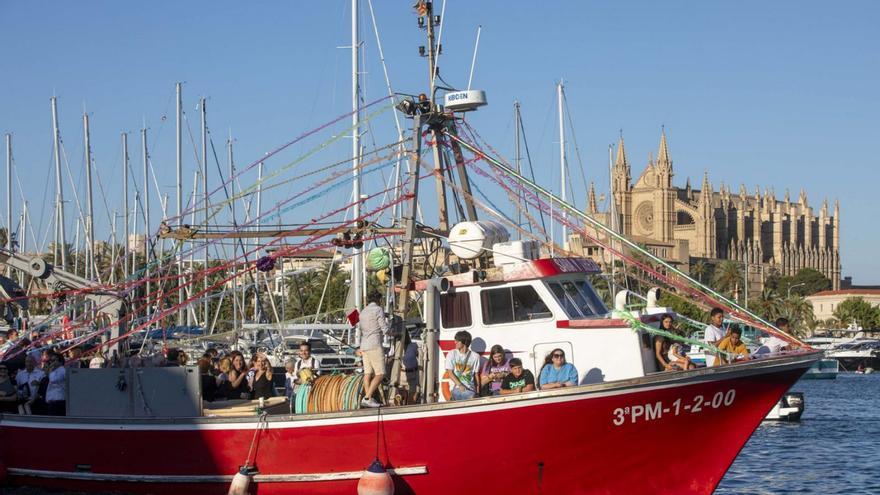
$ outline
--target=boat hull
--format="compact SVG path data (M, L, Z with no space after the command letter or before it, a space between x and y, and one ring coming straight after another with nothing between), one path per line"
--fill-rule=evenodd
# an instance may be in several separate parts
M257 470L251 492L259 494L355 494L359 474L376 456L399 471L394 477L397 494L478 493L490 479L494 490L511 493L711 493L761 420L779 399L819 356L814 353L708 369L658 374L642 378L560 390L450 403L304 417L274 417L264 423L248 418L152 420L108 420L3 416L0 420L0 454L12 484L57 486L70 490L114 490L139 493L222 493L245 459L253 438ZM673 449L678 438L703 438L706 448Z

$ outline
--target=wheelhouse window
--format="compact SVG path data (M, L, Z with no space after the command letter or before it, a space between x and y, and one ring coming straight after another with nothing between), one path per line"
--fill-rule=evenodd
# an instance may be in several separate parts
M607 314L608 310L593 289L586 281L580 280L574 281L564 280L560 281L548 282L547 284L554 296L569 318L576 319L589 318Z
M552 313L532 286L519 286L493 289L488 289L481 291L481 303L483 320L484 324L498 324L527 321L550 318L552 317Z
M472 316L469 295L467 292L447 292L440 295L440 305L441 323L444 328L460 328L472 326Z

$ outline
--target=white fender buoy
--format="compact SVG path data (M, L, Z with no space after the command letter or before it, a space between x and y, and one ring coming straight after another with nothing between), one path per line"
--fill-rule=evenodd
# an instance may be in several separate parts
M361 477L358 484L357 491L358 495L394 495L394 484L391 476L382 464L377 458L364 472Z
M234 476L230 485L227 495L247 495L251 477L248 472L248 467L243 465Z

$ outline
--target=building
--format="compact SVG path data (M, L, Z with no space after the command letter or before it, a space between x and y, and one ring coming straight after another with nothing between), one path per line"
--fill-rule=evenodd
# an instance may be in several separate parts
M684 188L673 185L674 170L665 132L661 135L656 161L651 155L640 176L633 183L630 164L621 136L612 170L613 212L599 212L596 206L594 186L590 188L587 212L676 265L687 266L701 260L711 264L723 260L736 260L748 268L751 289L761 290L766 275L773 269L783 276L793 275L803 268L814 268L830 279L835 290L840 287L840 207L836 201L832 215L825 199L815 216L803 190L793 203L787 191L783 200L776 199L774 191L757 187L751 195L742 184L737 194L722 184L716 193L706 172L700 189L693 189L688 178Z
M880 289L844 289L840 290L832 290L819 292L806 297L813 307L814 316L817 321L824 321L834 317L834 311L840 303L851 298L861 298L875 306L880 306ZM845 325L850 322L841 322Z

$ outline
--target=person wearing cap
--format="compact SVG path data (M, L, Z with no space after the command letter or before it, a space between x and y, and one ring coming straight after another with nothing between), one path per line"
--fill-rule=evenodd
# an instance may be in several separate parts
M528 370L524 369L520 358L513 358L509 360L510 372L502 379L501 383L500 394L505 395L516 393L530 392L535 390L535 382L533 374Z

